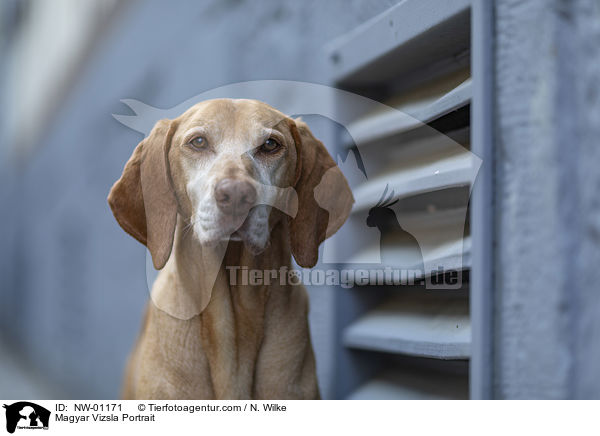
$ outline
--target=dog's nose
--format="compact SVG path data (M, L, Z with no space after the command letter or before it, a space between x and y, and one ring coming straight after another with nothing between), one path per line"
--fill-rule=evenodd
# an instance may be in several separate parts
M219 181L215 187L215 198L217 205L221 211L227 214L240 215L247 213L255 203L257 194L255 189L249 182L231 178L227 178Z

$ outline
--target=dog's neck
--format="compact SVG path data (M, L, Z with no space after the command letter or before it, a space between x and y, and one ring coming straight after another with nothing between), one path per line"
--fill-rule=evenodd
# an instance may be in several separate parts
M286 220L281 220L271 229L270 241L277 241L277 244L269 243L263 252L254 255L241 241L225 241L212 246L201 245L183 219L178 218L172 253L168 262L157 278L152 293L152 299L157 306L171 315L181 319L188 319L203 312L212 300L229 299L234 305L236 300L232 293L242 294L266 302L270 288L264 277L264 272L276 270L278 274L291 268L291 253ZM229 289L229 294L217 295L212 290ZM252 271L260 270L258 280ZM171 286L165 286L164 280L170 281ZM271 279L279 283L279 277Z

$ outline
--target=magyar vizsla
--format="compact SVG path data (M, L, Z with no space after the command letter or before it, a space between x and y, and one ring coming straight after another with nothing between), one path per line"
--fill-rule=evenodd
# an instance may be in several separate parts
M255 284L244 283L243 270L284 271L291 267L291 255L301 267L313 267L317 261L319 245L342 225L349 215L354 199L345 178L321 142L316 139L303 121L292 119L264 103L252 100L217 99L199 103L174 120L159 120L149 135L135 149L120 178L111 189L108 201L117 221L125 231L147 246L156 269L161 269L152 289L153 303L148 305L141 333L127 367L123 391L124 399L316 399L319 395L314 357L308 326L308 297L304 286L291 284L283 277Z

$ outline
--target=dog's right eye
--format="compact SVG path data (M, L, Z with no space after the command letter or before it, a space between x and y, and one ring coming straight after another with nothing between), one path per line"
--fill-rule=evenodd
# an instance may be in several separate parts
M188 142L188 145L193 149L197 151L199 151L205 148L206 148L207 142L203 137L198 136L192 139Z

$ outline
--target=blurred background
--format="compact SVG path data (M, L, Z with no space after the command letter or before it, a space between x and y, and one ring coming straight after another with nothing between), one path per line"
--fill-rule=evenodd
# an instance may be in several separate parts
M474 187L463 154L443 149L416 126L390 126L376 114L361 114L355 126L381 161L381 176L354 191L361 205L344 231L359 235L371 200L375 204L386 182L393 180L403 213L433 239L436 263L463 273L464 287L449 294L371 286L349 289L311 287L311 326L322 396L331 398L600 398L600 272L600 170L600 60L600 7L595 0L558 1L376 0L279 1L39 0L5 0L0 3L0 397L17 399L60 398L108 399L118 397L124 363L139 331L142 312L148 300L145 249L120 229L106 204L107 194L142 135L116 121L111 114L131 114L120 100L129 97L159 108L170 108L206 90L241 81L272 79L294 80L336 86L383 102L411 114L482 158L484 163ZM329 120L307 117L311 129L334 151L348 141ZM462 216L468 219L458 240L448 239L444 230ZM340 248L356 255L373 247L351 246L339 240ZM436 179L423 175L431 168L443 173ZM402 246L390 248L400 257Z

